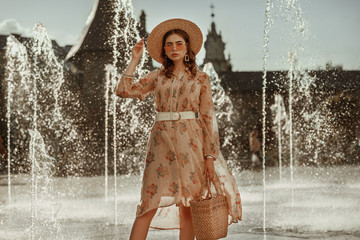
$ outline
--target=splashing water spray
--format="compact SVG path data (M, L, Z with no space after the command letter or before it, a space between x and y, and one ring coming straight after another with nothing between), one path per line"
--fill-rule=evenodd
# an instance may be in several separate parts
M51 157L48 151L42 134L49 137L49 132L54 132L53 136L58 137L60 132L58 124L62 122L62 118L58 101L60 88L64 80L63 77L62 65L58 62L53 50L51 41L48 36L46 29L42 24L36 24L34 28L34 38L32 46L33 55L32 60L33 92L33 123L32 130L29 131L31 136L29 157L31 161L31 176L32 181L31 190L31 207L32 224L31 231L32 239L35 238L37 231L36 226L39 220L38 215L39 202L50 201L51 212L50 215L50 220L43 220L42 224L47 226L52 234L58 233L59 228L54 215L54 189L52 176L55 172L55 158ZM41 219L49 219L42 217L46 216L46 212L41 210ZM53 95L53 99L48 97L49 90ZM38 125L38 117L41 116L41 123ZM41 182L41 189L39 190L38 186ZM37 103L42 100L41 104Z
M282 146L282 142L285 134L289 134L289 121L288 116L285 110L285 106L284 101L281 95L279 94L275 94L275 103L270 107L273 113L274 118L273 125L274 123L273 131L277 134L278 144L278 148L279 170L279 180L281 183L283 179L282 162L282 153L283 149Z
M122 68L130 62L131 54L131 48L133 44L133 40L139 41L140 39L137 29L137 22L134 16L132 2L127 0L116 0L114 6L114 16L112 36L110 42L112 49L113 57L112 64L105 67L106 76L105 93L105 142L105 199L107 199L108 191L108 151L109 147L108 140L108 126L109 116L111 113L113 120L113 150L114 172L114 222L116 226L118 224L117 203L118 199L117 186L118 152L118 131L122 132L122 128L118 129L117 108L117 96L113 94L113 90L118 82L120 77L119 64L120 64ZM122 102L121 111L124 106L129 106L130 103L134 103L132 99L125 99L125 103ZM145 50L143 56L139 64L138 69L142 68L145 62ZM120 132L121 140L127 136ZM109 91L111 95L111 104L109 104ZM120 166L124 158L120 157ZM134 127L139 127L135 120ZM121 48L123 45L126 49ZM125 154L119 153L123 156ZM123 28L122 25L126 25Z
M288 98L289 104L289 153L290 162L291 182L291 199L292 207L294 204L294 190L293 186L294 182L294 176L293 178L294 173L293 150L293 130L292 132L293 124L292 117L293 113L292 109L293 97L292 91L293 91L294 63L294 53L291 52L289 58L290 62L289 79L289 100Z
M58 124L63 120L61 114L58 100L60 88L63 82L63 76L62 65L58 62L56 57L52 48L52 44L43 25L37 23L34 28L34 37L32 41L27 43L28 49L13 36L8 36L6 57L7 61L6 70L7 92L7 101L8 153L8 198L11 202L11 163L15 160L19 160L30 165L31 179L31 225L29 229L29 233L32 239L38 239L43 233L40 231L41 227L46 227L53 235L59 233L59 228L54 215L53 201L55 196L52 176L55 172L55 159L49 155L56 153L56 149L45 142L49 143L54 138L58 139L60 132L60 128ZM50 202L50 215L46 208ZM11 141L15 147L11 150L10 145ZM30 141L26 139L29 133ZM12 134L14 137L10 142Z
M13 160L12 158L11 141L11 121L12 105L14 101L14 91L16 84L15 82L18 78L22 87L29 82L30 75L28 55L25 46L20 43L14 36L10 35L7 39L6 51L6 55L7 63L5 68L5 72L7 73L6 79L7 83L7 110L6 114L7 124L7 150L8 172L8 202L11 203L11 164Z
M288 52L288 58L289 68L287 76L288 80L288 91L289 95L288 102L289 108L288 119L285 119L285 124L284 129L289 135L289 155L291 178L291 205L294 206L294 174L293 139L293 106L294 102L293 95L293 84L300 81L300 77L297 71L299 67L297 65L298 61L297 57L297 53L303 49L299 43L300 39L304 38L306 33L305 25L302 16L302 11L298 0L276 0L277 10L281 10L285 9L285 23L290 23L292 27L290 37L293 37L296 42L292 42L292 47ZM264 42L263 91L262 125L263 127L262 149L263 157L263 223L264 238L266 238L266 173L265 169L266 157L266 150L265 146L266 140L266 89L267 81L266 77L267 69L267 59L269 55L269 32L273 22L270 12L273 7L273 0L266 0L265 17ZM279 162L280 180L282 179L281 158L282 145L281 142L282 137L281 134L281 125L282 117L278 115L275 117L278 124L277 128L278 132L279 152ZM282 115L281 110L282 106L278 95L277 100L277 106L273 106L277 113Z
M269 34L272 23L271 17L270 13L273 6L272 0L266 0L265 19L264 39L264 43L263 47L264 49L263 64L263 71L262 102L262 158L263 180L263 227L264 239L266 239L266 172L265 168L266 158L266 150L265 146L266 142L266 96L267 78L266 80L267 72L267 61L269 54Z

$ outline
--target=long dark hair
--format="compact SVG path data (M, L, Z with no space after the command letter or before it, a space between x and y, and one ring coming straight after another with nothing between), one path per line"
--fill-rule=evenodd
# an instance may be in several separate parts
M195 77L197 72L197 67L196 62L195 55L194 51L192 51L190 43L188 34L184 31L179 29L175 29L168 31L164 36L162 42L162 50L161 55L163 58L163 64L162 62L163 67L161 70L161 74L162 74L169 78L173 75L174 66L174 62L166 56L164 46L165 46L165 42L168 36L173 35L171 34L176 34L182 37L187 45L187 54L189 57L189 61L185 61L185 57L184 59L184 63L189 69L193 77Z

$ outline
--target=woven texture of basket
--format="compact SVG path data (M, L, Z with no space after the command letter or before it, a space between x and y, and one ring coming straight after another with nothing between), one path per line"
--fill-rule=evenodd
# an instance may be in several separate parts
M217 196L208 198L209 196L205 199L198 200L194 200L190 201L193 224L195 235L197 240L214 240L226 237L228 229L228 216L229 210L227 202L226 197L221 194L220 195L217 189L218 194Z

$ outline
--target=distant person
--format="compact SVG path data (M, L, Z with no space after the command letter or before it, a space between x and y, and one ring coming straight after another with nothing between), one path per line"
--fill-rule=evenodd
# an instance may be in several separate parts
M7 151L5 147L3 145L3 140L1 136L0 137L0 162L2 162L3 158L5 159L7 155Z
M251 168L255 170L259 170L261 165L261 144L258 138L258 131L256 130L254 130L250 132L249 139L249 145L251 153Z
M189 201L199 199L202 195L207 178L220 183L223 187L229 206L229 214L233 223L241 219L241 201L235 179L228 168L225 159L221 156L218 130L209 76L204 72L197 69L195 56L200 50L203 44L201 31L197 25L187 20L181 19L171 19L157 25L147 38L147 49L152 59L162 64L161 68L155 70L142 77L137 81L133 82L133 74L143 54L144 44L144 38L132 48L132 57L128 66L114 90L116 95L123 98L137 98L142 100L152 93L154 97L154 103L156 111L155 121L148 139L140 202L138 206L130 238L132 240L142 240L146 238L150 224L154 218L158 228L167 229L179 222L180 226L180 239L194 239L194 233ZM178 215L173 219L166 214L170 206L177 207ZM159 207L159 213L155 214Z

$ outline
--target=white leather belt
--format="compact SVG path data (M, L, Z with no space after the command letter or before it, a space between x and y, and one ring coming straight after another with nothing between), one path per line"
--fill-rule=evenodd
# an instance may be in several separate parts
M158 112L155 117L155 121L176 121L184 119L194 119L199 118L199 114L198 112L186 111L184 112Z

